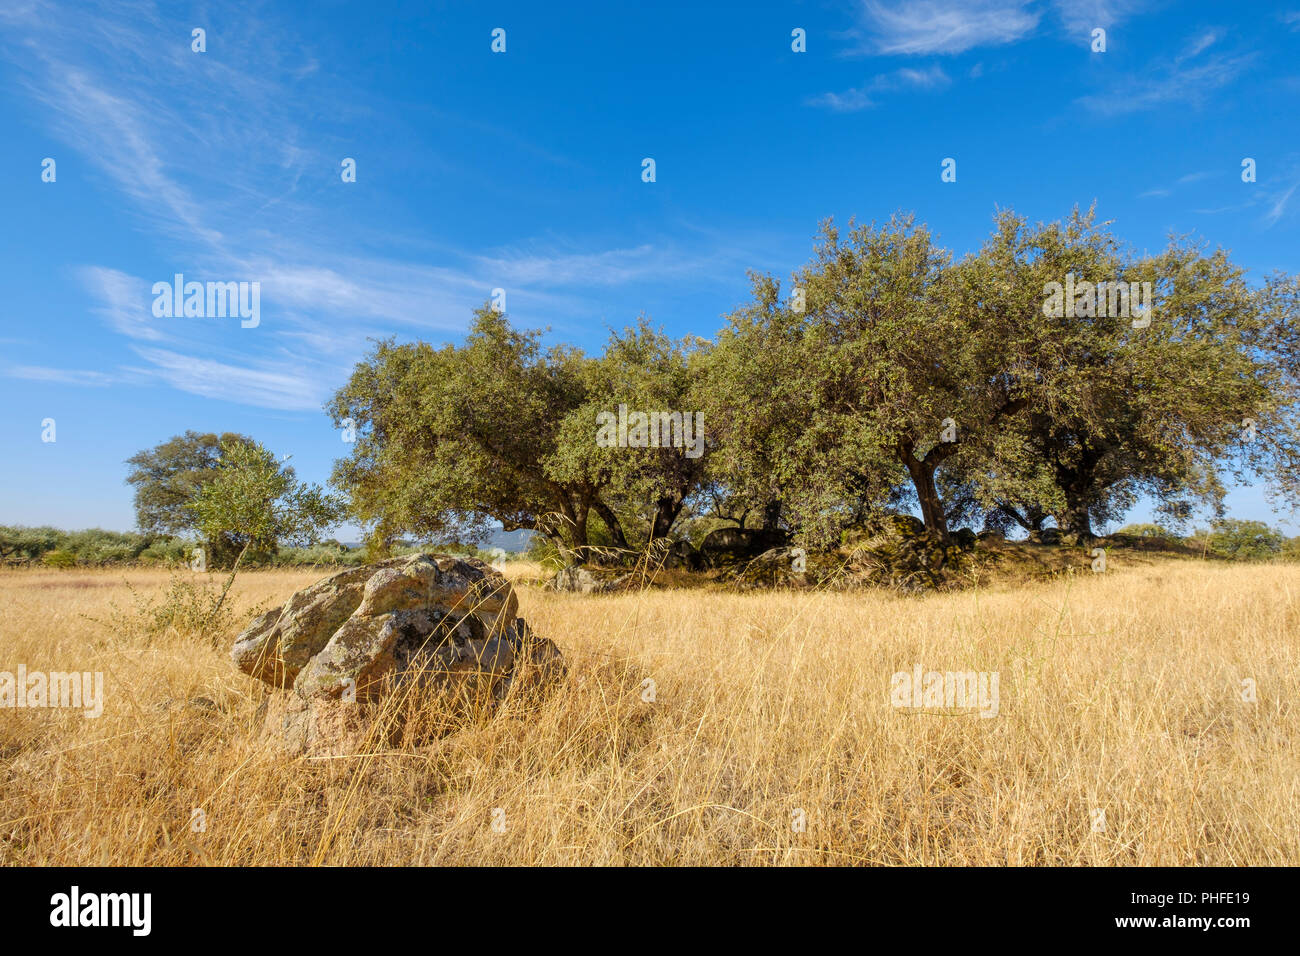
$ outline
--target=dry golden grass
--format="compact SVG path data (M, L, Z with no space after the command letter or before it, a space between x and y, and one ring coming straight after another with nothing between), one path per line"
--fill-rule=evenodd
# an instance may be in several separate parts
M1168 559L1040 584L915 598L887 595L658 591L602 597L553 594L520 584L521 611L536 630L560 644L571 666L562 688L542 703L515 702L426 747L379 746L339 759L284 758L261 742L256 711L266 691L229 664L231 633L217 647L175 632L156 637L88 622L127 598L122 579L160 593L169 581L162 571L29 571L0 573L0 670L103 670L107 703L98 720L65 711L0 710L0 862L8 864L969 864L1228 865L1300 863L1297 645L1300 632L1300 565L1241 566ZM916 664L932 670L999 671L1001 698L998 717L923 713L891 707L889 677ZM241 622L254 604L275 604L325 572L275 571L243 574L235 588ZM1240 699L1244 678L1256 681L1257 703ZM190 829L195 807L205 811L206 831ZM1094 810L1105 810L1105 830L1093 831ZM791 827L797 809L806 815L806 832ZM642 700L646 679L654 680L654 702ZM515 565L516 580L537 574Z

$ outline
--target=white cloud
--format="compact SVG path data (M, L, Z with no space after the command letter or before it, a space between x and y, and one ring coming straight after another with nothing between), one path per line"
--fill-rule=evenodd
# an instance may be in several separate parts
M1175 63L1180 64L1188 59L1192 59L1211 47L1221 38L1222 34L1216 30L1211 30L1199 36L1193 38L1187 43L1183 52L1176 58Z
M527 249L508 250L497 254L474 257L482 275L498 278L504 283L551 288L574 285L607 286L668 278L675 275L689 275L700 268L699 258L665 246L643 244L636 247L613 249L594 253L572 252L549 249L538 251Z
M1210 56L1198 65L1188 65L1215 42L1212 33L1193 40L1185 53L1165 64L1155 64L1140 74L1131 75L1116 82L1104 93L1086 95L1075 100L1080 105L1102 115L1119 115L1147 110L1170 103L1187 103L1198 107L1210 92L1227 86L1239 77L1255 59L1255 54L1231 55L1221 54Z
M185 355L168 350L138 346L135 351L153 366L152 373L179 390L204 397L269 408L294 411L307 410L319 411L326 399L328 389L319 378L309 375L300 362L297 372L290 372L283 367L251 368Z
M1271 200L1271 204L1269 209L1265 216L1265 222L1270 227L1276 223L1284 213L1290 200L1300 183L1296 183L1275 199Z
M890 55L951 55L982 47L991 47L1014 43L1035 33L1039 28L1046 5L1034 0L859 0L861 28L856 34L865 41L860 52ZM1069 35L1087 37L1094 28L1111 28L1155 5L1162 0L1052 0L1051 8L1060 24Z
M5 370L5 375L14 378L78 386L105 387L117 382L117 377L105 372L89 370L59 369L41 366L12 366Z
M590 321L606 313L596 288L744 273L746 253L729 235L592 250L549 238L470 253L414 236L376 230L374 245L357 242L363 224L343 247L314 225L321 221L319 204L296 194L296 184L338 164L334 142L304 135L299 119L329 110L334 117L375 107L347 102L346 85L310 49L252 18L240 18L222 30L220 54L191 54L186 23L155 7L91 6L70 18L46 3L0 4L0 23L15 40L0 49L14 56L16 82L41 121L118 192L156 243L136 272L161 271L146 278L103 264L85 265L76 275L89 294L88 311L135 345L151 367L93 379L96 383L160 381L194 394L276 408L315 410L366 348L366 338L391 334L396 326L461 332L495 287L507 288L509 310L527 325ZM179 271L191 280L254 281L261 283L261 324L255 334L231 322L152 317L152 284ZM437 266L415 261L432 251L440 258ZM296 82L310 74L309 91Z
M881 54L956 54L972 48L1012 43L1032 33L1039 23L1040 15L1022 0L909 0L891 3L863 0L861 13L872 51Z
M1069 32L1088 35L1093 28L1103 28L1108 29L1141 12L1151 5L1150 0L1055 0L1054 7L1058 17Z
M163 339L165 335L153 325L151 283L144 280L110 268L91 266L79 270L79 276L87 287L103 304L90 310L105 319L108 325L116 331L129 337L155 341Z
M950 84L950 79L940 67L935 65L926 70L904 68L874 77L864 86L839 93L830 92L808 99L809 105L821 106L840 112L856 111L877 106L875 96L879 93L909 88L927 90L943 89Z

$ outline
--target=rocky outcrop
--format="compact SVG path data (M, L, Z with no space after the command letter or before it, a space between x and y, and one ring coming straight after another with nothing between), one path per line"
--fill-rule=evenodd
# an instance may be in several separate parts
M815 580L809 573L807 552L800 548L773 548L761 554L737 570L731 582L734 586L742 590L754 588L806 588Z
M548 590L563 591L587 594L607 593L621 590L630 583L632 576L630 572L591 566L574 565L563 567L547 584Z
M704 565L714 568L751 560L768 551L783 544L782 536L764 530L725 527L709 532L701 542L699 552Z
M698 571L703 568L704 562L700 552L687 540L683 539L672 543L665 552L662 565L666 569L674 569L694 571Z
M850 552L849 568L865 584L889 587L905 591L920 591L939 587L946 582L946 573L960 560L964 545L968 548L974 545L963 541L965 534L946 543L937 535L927 531L921 521L913 516L892 514L875 519L867 529L847 536L844 545Z
M397 558L341 572L295 594L281 607L260 616L237 638L231 657L242 671L277 688L292 688L304 701L374 702L393 689L413 681L421 688L454 681L475 683L477 690L500 699L524 670L541 681L555 676L564 667L557 646L533 634L518 613L518 602L507 579L480 561L426 553Z

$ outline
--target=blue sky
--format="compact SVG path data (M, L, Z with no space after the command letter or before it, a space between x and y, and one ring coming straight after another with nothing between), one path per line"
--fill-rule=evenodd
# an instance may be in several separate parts
M747 268L786 275L809 258L818 221L913 211L958 255L978 246L999 206L1048 221L1091 201L1138 250L1162 248L1169 232L1198 234L1259 276L1277 268L1295 273L1300 225L1300 3L948 0L623 5L506 3L70 3L6 0L0 10L0 285L5 291L0 332L1 522L128 529L134 522L123 459L185 429L245 431L293 460L301 476L321 483L347 447L320 408L374 338L459 340L474 308L502 287L513 322L592 350L643 311L672 334L712 335L747 294ZM180 272L195 280L261 282L260 325L242 329L238 319L153 317L151 286ZM1282 523L1255 488L1231 496L1232 514ZM943 158L957 159L957 182L940 182ZM1242 158L1257 160L1257 182L1241 182ZM1106 29L1106 52L1092 52L1092 29ZM643 158L656 160L656 182L641 181ZM192 29L206 30L206 53L192 51ZM356 159L356 183L342 181L341 162ZM506 52L491 51L493 29L506 30ZM43 419L56 420L56 442L41 441ZM791 50L793 29L806 31L806 53ZM44 158L56 159L56 181L42 182Z

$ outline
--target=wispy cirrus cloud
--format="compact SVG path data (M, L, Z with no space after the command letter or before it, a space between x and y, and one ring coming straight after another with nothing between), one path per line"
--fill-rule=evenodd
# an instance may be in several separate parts
M1283 216L1293 195L1300 186L1300 182L1296 182L1284 191L1269 198L1268 203L1268 208L1264 216L1264 223L1270 227L1277 223Z
M878 0L864 0L859 7L862 24L863 52L887 55L957 54L976 47L996 46L1014 42L1032 33L1038 26L1041 14L1026 0L907 0L887 4Z
M851 53L881 55L957 55L973 49L1009 45L1038 33L1048 5L1032 0L861 0L858 4L860 27L852 32L859 44ZM1110 28L1159 4L1160 0L1053 0L1050 6L1057 22L1068 34L1084 34L1097 27Z
M1222 35L1217 31L1207 31L1191 38L1180 54L1162 63L1152 64L1140 74L1131 74L1116 81L1106 91L1081 97L1076 100L1077 104L1098 114L1112 116L1144 111L1175 103L1201 106L1212 92L1228 86L1240 77L1256 59L1255 54L1208 53L1220 40Z
M63 369L41 366L20 365L7 367L3 373L8 377L33 381L47 382L73 386L106 387L120 380L119 376L97 370Z
M114 331L131 338L157 341L165 337L163 332L155 326L151 305L150 282L114 269L97 266L88 266L79 270L79 278L100 304L91 308L92 312L101 316Z
M882 93L906 89L931 90L941 89L950 85L951 80L939 66L935 65L923 70L904 68L885 74L878 75L862 86L841 92L828 92L807 100L809 105L824 107L839 112L851 112L872 108L879 104L878 96Z
M116 370L89 375L32 365L9 368L70 384L162 381L192 394L282 410L319 409L325 385L337 386L372 337L391 335L395 327L458 333L497 287L508 287L511 305L525 304L531 316L569 321L602 314L590 290L663 281L729 267L739 277L745 267L734 241L643 243L594 249L563 240L509 244L488 249L435 248L420 234L404 236L386 230L367 247L355 234L344 249L316 225L329 215L313 181L354 147L317 128L307 136L298 124L301 116L362 114L374 108L350 97L351 79L330 76L308 43L284 44L282 29L254 15L232 18L220 32L220 55L199 56L189 50L189 27L165 7L90 1L72 15L54 0L29 0L0 7L0 53L16 65L15 76L38 120L113 186L152 241L159 274L133 275L115 266L87 263L75 272L89 299L87 311L127 341ZM256 331L215 319L153 318L151 285L179 271L190 281L259 281L263 319ZM506 126L491 127L470 117L456 128L484 129L551 163L573 166L567 159L533 147ZM440 169L445 158L422 153L420 163Z
M1089 32L1095 28L1110 28L1138 14L1148 11L1155 5L1149 0L1055 0L1054 5L1055 12L1067 31L1082 34Z
M1162 197L1170 196L1178 187L1197 182L1212 177L1212 173L1208 171L1199 171L1181 176L1170 185L1148 189L1138 194L1139 198Z
M329 386L311 375L300 361L294 369L292 362L268 363L262 367L252 367L186 355L169 350L138 346L135 351L150 364L154 375L178 390L209 398L284 410L320 410L330 391Z

